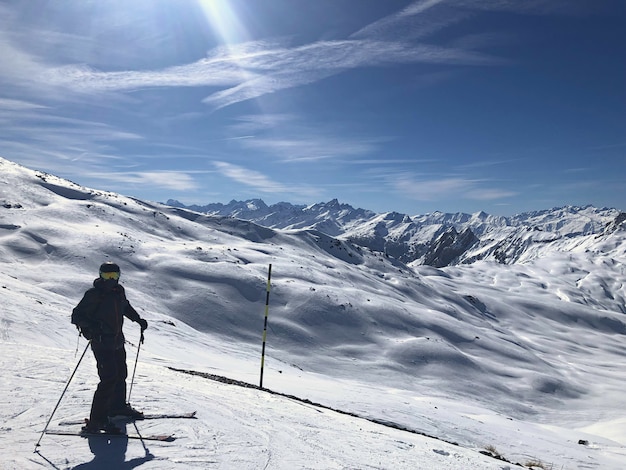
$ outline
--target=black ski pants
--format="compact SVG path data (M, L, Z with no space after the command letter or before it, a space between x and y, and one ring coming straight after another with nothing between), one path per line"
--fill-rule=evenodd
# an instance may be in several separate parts
M127 373L126 354L123 341L119 344L119 339L109 338L102 337L102 341L92 341L91 348L97 363L97 368L100 381L94 394L90 416L90 421L94 423L104 423L108 421L108 416L110 411L121 409L125 407L126 393L126 383Z

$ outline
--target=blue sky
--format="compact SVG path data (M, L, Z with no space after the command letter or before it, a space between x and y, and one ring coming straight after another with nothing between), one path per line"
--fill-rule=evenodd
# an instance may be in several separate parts
M626 2L620 0L142 0L26 1L0 1L0 156L36 169L47 171L85 185L154 201L176 199L191 205L262 197L268 204L283 201L307 205L332 199L380 212L395 211L412 214L440 211L486 212L505 215L559 206L588 204L626 209Z

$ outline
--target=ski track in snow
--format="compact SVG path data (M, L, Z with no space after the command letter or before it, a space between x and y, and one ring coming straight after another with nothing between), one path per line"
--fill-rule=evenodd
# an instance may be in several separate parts
M137 466L156 469L193 468L283 469L296 468L324 469L335 468L415 468L415 463L425 459L436 468L464 469L482 460L482 468L504 468L487 457L477 457L474 452L443 442L388 428L371 422L308 406L258 390L236 387L174 372L164 367L141 363L144 374L137 386L145 391L136 398L150 411L165 409L188 410L200 407L197 420L176 419L140 421L126 425L126 431L142 434L172 433L178 438L175 443L138 442L115 438L107 442L101 437L85 438L45 435L37 454L33 453L35 439L47 418L43 412L53 409L55 395L63 385L51 379L37 385L37 394L33 393L30 384L16 387L14 381L4 381L0 392L4 396L11 395L11 403L19 404L19 414L4 417L3 434L11 433L11 455L3 454L2 469L37 468L48 460L59 468L133 468ZM1 366L4 371L30 369L56 371L59 363L72 363L73 352L40 347L31 347L26 360L11 364L13 358L25 349L22 345L4 343ZM79 368L74 386L70 386L68 394L51 423L50 429L66 429L57 427L61 417L75 416L76 410L81 408L87 413L91 394L95 385L91 361L87 361Z

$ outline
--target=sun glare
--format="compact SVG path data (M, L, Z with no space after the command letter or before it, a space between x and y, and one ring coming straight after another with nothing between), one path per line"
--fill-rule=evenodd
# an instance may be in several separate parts
M236 44L247 40L247 33L245 28L241 23L229 0L197 0L204 13L211 28L224 44Z

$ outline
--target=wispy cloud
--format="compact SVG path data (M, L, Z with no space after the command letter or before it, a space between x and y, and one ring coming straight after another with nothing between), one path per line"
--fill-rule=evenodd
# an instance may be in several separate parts
M424 63L436 64L484 66L506 63L501 59L477 52L430 45L360 39L334 41L321 41L299 47L268 50L263 54L238 61L238 65L254 74L252 79L242 81L233 87L213 93L204 99L205 103L217 109L282 90L313 83L350 69L386 66L397 64Z
M353 34L351 38L374 38L378 40L417 39L427 37L453 25L459 23L472 17L476 11L505 12L526 15L576 14L587 13L593 11L592 3L567 0L432 0L418 0L410 4L401 10L367 25ZM448 46L457 46L467 50L479 47L485 47L502 44L503 39L508 42L511 38L501 33L482 33L478 35L471 35L451 41Z
M568 14L578 14L594 10L593 2L583 2L568 0L527 0L523 1L515 0L498 0L494 1L476 0L447 0L449 4L459 7L469 9L487 11L496 11L509 12L518 14L537 15Z
M434 159L408 159L386 158L372 158L370 159L355 159L350 161L351 164L374 165L384 165L407 164L413 164L432 163L438 161Z
M623 143L605 144L607 145L596 146L589 149L591 150L605 150L620 149L626 147L626 142L621 142Z
M250 187L260 192L271 194L296 194L312 196L319 194L319 189L308 187L304 185L294 186L284 184L273 180L269 177L255 170L253 170L226 162L219 161L215 161L214 164L216 168L222 175L239 183Z
M480 200L484 200L488 201L512 197L518 195L518 193L513 191L500 189L484 188L480 188L471 190L466 193L467 198L471 199Z
M311 83L351 68L409 62L452 63L482 65L493 63L496 59L481 54L431 46L369 41L350 40L346 41L324 41L294 48L278 47L274 43L252 42L228 48L217 48L206 58L187 65L166 68L162 70L146 71L102 72L89 67L72 65L47 69L41 76L46 83L62 86L77 92L127 91L157 86L161 87L234 86L209 95L203 102L219 108L281 90Z
M582 173L590 171L590 168L588 167L581 167L577 168L571 168L563 169L563 172L566 173L574 173L574 174L578 173Z
M259 150L274 156L284 162L298 162L347 157L371 153L377 149L377 142L371 139L361 140L328 136L309 135L293 138L253 138L241 142L242 146L250 149Z
M88 173L100 177L119 168L128 158L127 152L120 151L120 147L130 143L146 145L145 139L136 133L111 125L89 120L70 118L51 114L54 110L28 102L13 100L3 100L5 107L0 102L0 119L2 143L1 150L4 155L10 158L19 158L22 163L80 179Z
M15 44L8 35L0 35L0 55L6 65L0 73L0 81L35 85L45 89L63 89L67 93L90 93L125 92L154 87L212 87L221 88L203 99L207 105L217 109L289 88L310 84L350 69L417 63L484 66L504 63L502 59L476 51L412 42L407 37L391 40L379 35L361 34L342 40L320 41L294 46L278 41L251 41L240 44L214 48L205 58L186 64L151 70L104 71L82 64L53 65L49 62L55 58L44 59ZM391 25L408 14L402 14L388 20Z
M398 191L411 198L424 201L428 201L433 200L450 197L454 194L465 193L475 185L476 181L457 178L449 178L434 180L420 180L414 179L408 176L402 176L392 183Z
M273 180L259 172L225 162L217 161L214 164L218 171L225 176L239 183L253 187L260 191L269 193L280 192L285 192L288 190L287 186Z
M467 169L484 168L496 166L509 164L518 161L518 159L500 159L498 160L486 160L474 161L458 166L458 169Z
M153 185L163 188L178 191L190 191L198 189L199 186L190 174L186 172L176 171L144 171L140 172L114 172L110 173L85 175L98 180L109 181L117 185L121 184L150 186Z
M44 65L42 60L24 51L14 43L12 38L0 31L0 56L2 59L2 69L0 72L0 82L5 84L18 83L21 85L35 81L39 77L41 73L45 73L47 67Z
M285 114L270 114L246 115L238 118L234 124L229 127L229 131L238 134L254 133L251 135L237 136L238 143L241 148L266 154L274 160L278 160L286 163L305 162L332 159L345 159L374 153L379 150L381 144L390 139L356 135L335 122L331 130L324 124L307 123L304 117L295 113Z
M435 179L417 178L411 175L399 175L395 180L389 180L389 182L396 191L400 192L405 196L416 200L423 201L445 200L456 199L495 200L513 196L518 193L508 190L504 190L495 188L483 187L487 182L483 180L454 177Z
M287 113L264 113L260 114L250 114L238 116L234 125L230 125L231 129L241 132L250 133L262 130L271 129L281 125L293 123L295 121L300 119L299 115Z
M42 109L46 108L46 106L26 101L11 99L6 99L0 98L0 114L3 110L16 111L21 111Z
M114 145L119 142L140 141L144 139L137 134L105 124L92 121L69 118L38 113L31 113L32 110L23 108L26 112L17 115L0 111L0 123L2 123L3 150L9 153L19 155L45 155L62 160L71 160L96 161L121 158L114 152Z
M421 0L412 3L400 11L378 20L364 27L353 34L351 38L375 38L389 40L394 40L399 38L408 39L415 39L428 36L465 19L471 14L467 11L449 8L450 0Z
M0 52L3 62L0 80L6 83L37 85L38 89L62 88L67 93L87 93L126 92L155 87L214 87L219 89L205 97L204 102L214 110L283 90L313 83L350 69L417 63L482 66L506 64L507 60L475 50L479 40L481 46L497 42L497 37L482 36L449 42L446 46L414 42L468 18L475 10L504 11L519 13L546 14L565 10L568 3L562 0L502 0L486 2L482 0L420 0L410 4L402 10L363 27L346 39L315 42L293 46L280 40L259 40L217 47L210 51L206 57L190 63L151 70L106 71L78 63L67 63L70 59L60 56L45 58L32 51L40 51L35 42L22 46L15 39L29 37L24 32L0 33ZM62 41L77 43L76 36L66 37L60 33L36 31L32 33L54 35L55 50L63 51ZM66 64L54 65L54 60L63 60Z

